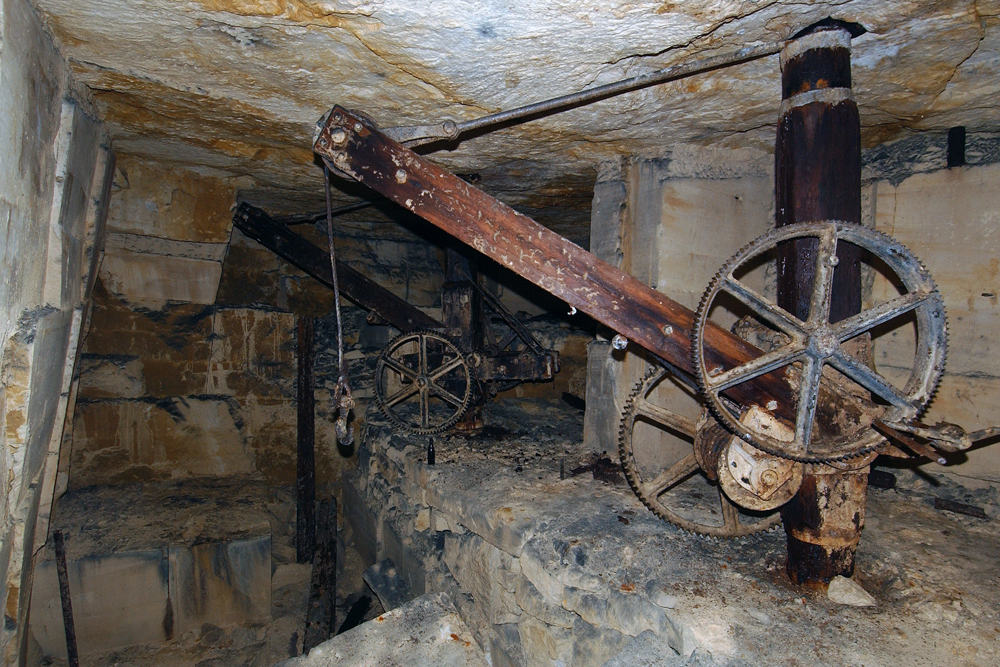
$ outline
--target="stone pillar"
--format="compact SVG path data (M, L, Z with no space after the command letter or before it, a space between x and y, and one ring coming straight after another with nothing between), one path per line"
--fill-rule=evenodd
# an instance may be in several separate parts
M851 90L850 43L853 25L827 20L802 33L781 52L782 102L776 144L775 200L777 226L817 220L835 219L861 224L861 169L859 112ZM803 584L825 584L836 575L851 576L854 566L854 554L863 528L868 467L847 471L823 465L807 465L802 487L797 495L781 509L788 542L787 572L792 580ZM794 241L780 249L778 260L778 304L804 321L807 317L815 274L816 239ZM861 285L859 249L843 243L838 248L839 262L835 271L830 321L836 322L861 311Z
M595 188L592 210L590 250L597 257L655 287L658 261L657 236L661 221L660 169L656 161L646 160L626 163L610 162L602 165ZM614 351L607 336L600 335L588 345L588 373L584 427L584 446L586 451L607 452L614 458L617 454L619 430L624 405L633 387L642 377L647 367L644 352L632 344L624 351Z

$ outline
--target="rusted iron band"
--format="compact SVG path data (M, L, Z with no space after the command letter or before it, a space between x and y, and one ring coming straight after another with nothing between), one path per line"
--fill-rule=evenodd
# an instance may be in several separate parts
M780 107L780 115L784 117L791 109L818 102L824 103L832 106L841 102L850 101L854 102L854 96L851 88L822 88L798 94L782 101Z
M807 51L814 49L824 49L843 48L850 49L851 41L851 34L845 29L840 30L821 30L801 37L790 42L781 52L779 58L780 65L783 69L787 62Z

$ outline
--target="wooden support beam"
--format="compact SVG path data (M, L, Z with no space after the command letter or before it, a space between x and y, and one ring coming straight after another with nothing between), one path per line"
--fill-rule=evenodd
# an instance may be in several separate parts
M331 167L363 183L567 303L686 372L694 374L691 345L694 312L472 186L423 157L389 139L364 118L336 106L326 118L313 148ZM785 373L772 372L731 388L726 395L745 406L755 406L794 421L796 390ZM819 429L837 432L849 424L871 424L871 417L863 413L859 401L824 383L818 409ZM705 333L707 365L731 368L762 355L762 351L720 327L711 324ZM777 408L767 410L770 400L775 400Z
M326 249L322 249L270 218L267 213L244 202L240 204L233 218L234 225L246 235L291 263L325 285L332 288L329 254ZM362 308L372 311L401 331L406 332L422 329L432 329L441 328L441 323L338 260L337 271L340 293Z

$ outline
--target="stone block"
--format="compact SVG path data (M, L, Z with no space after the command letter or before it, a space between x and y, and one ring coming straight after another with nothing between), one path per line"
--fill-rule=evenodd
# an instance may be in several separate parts
M68 574L79 653L85 655L134 644L165 642L178 634L169 588L168 560L163 550L96 555L68 561ZM54 561L45 561L36 567L31 606L31 630L46 654L66 660L65 638L56 568Z
M607 627L592 625L580 618L577 618L572 631L572 660L569 664L580 667L599 667L623 648L632 638Z
M512 557L476 535L445 535L444 561L452 575L464 591L471 593L477 605L481 607L488 622L493 625L512 624L518 621L521 611L515 600L514 591L518 577L511 573L513 561Z
M269 622L271 615L271 541L268 535L249 539L169 548L170 576L170 597L175 606L174 625L177 634L198 630L205 622L222 627Z
M558 599L552 600L543 596L528 579L523 577L518 577L515 592L515 600L520 609L525 613L538 619L549 625L566 628L572 628L576 616L561 606Z
M689 665L687 658L679 655L667 644L660 639L653 631L647 630L627 643L621 651L608 660L602 667L680 667L684 665ZM715 664L712 661L708 663L697 663L701 665Z
M406 665L414 667L436 667L440 665L451 665L467 667L484 667L488 664L470 632L446 594L428 594L318 645L308 655L279 663L279 667L359 667L371 665Z
M231 181L190 171L166 167L158 163L137 159L129 159L119 162L119 173L128 175L118 183L121 187L118 196L112 198L108 216L109 231L202 243L228 243L230 235L232 214L229 207L234 199L235 187Z
M427 573L422 556L412 548L412 542L409 538L403 539L391 520L383 520L382 531L382 557L391 559L395 563L400 575L415 595L420 596L426 592Z
M159 400L111 400L82 402L78 405L74 424L73 487L78 488L93 484L113 483L133 479L167 478L181 476L237 475L253 472L254 460L247 450L235 420L239 415L228 401L178 397Z
M411 592L409 587L391 559L385 559L363 571L363 579L375 593L385 610L391 610L402 606L414 597Z
M493 626L494 635L489 640L489 652L491 667L523 667L524 663L523 650L521 646L520 635L517 624L511 624L497 625Z
M523 616L518 624L518 629L526 667L551 667L555 664L574 665L573 658L573 630L549 625L540 620L530 616Z
M218 261L142 253L121 249L110 249L105 255L100 270L100 275L109 291L128 303L157 310L170 302L180 302L202 304L214 304L222 267Z
M378 525L376 517L367 507L362 497L355 486L356 473L345 473L343 477L343 510L344 520L350 524L354 534L355 541L354 545L366 567L372 565L378 561L379 542L378 535Z

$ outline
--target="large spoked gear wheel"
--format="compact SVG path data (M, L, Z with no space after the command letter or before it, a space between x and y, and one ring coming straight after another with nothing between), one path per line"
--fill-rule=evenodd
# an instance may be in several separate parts
M711 481L700 468L693 446L697 428L696 422L665 407L661 391L682 391L670 381L672 374L668 370L653 368L636 386L626 404L620 429L619 454L629 484L641 501L658 517L687 531L706 536L726 538L742 537L770 529L781 521L778 512L762 513L745 511L732 503L721 491L719 485Z
M730 259L710 284L699 306L693 330L693 361L706 401L719 420L735 433L766 453L805 462L830 462L870 453L882 443L882 437L866 423L816 425L821 388L836 386L839 393L855 403L857 410L887 423L904 423L918 416L932 396L943 369L947 341L946 318L942 300L929 273L906 248L889 237L856 224L834 221L794 224L772 231L751 243ZM780 245L792 240L816 238L815 271L808 316L805 322L778 306L776 302L751 288L742 278ZM744 363L725 368L707 358L705 334L716 306L724 296L734 298L777 333L784 343ZM784 373L795 390L794 426L783 439L751 427L723 396L728 389L770 373ZM837 323L829 323L834 270L838 262L837 247L840 242L860 247L866 263L887 281L892 296ZM904 325L913 331L913 354L905 377L894 382L845 350L865 336Z
M465 354L445 336L433 331L418 331L402 334L391 340L379 357L375 372L375 393L378 404L388 419L401 428L419 434L433 434L445 431L458 422L469 407L477 380L471 370Z

